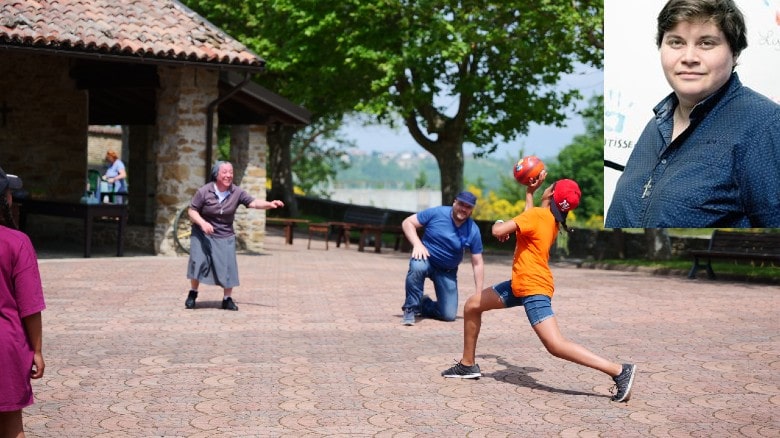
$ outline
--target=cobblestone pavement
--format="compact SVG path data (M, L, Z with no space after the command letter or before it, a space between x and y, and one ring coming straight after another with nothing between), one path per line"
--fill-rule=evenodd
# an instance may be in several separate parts
M516 437L581 437L780 436L780 290L775 286L657 277L642 273L580 269L566 265L554 266L557 290L553 305L564 335L615 361L636 363L639 369L630 403L610 402L611 379L601 373L550 356L536 338L520 308L486 313L477 352L484 376L478 380L443 379L439 373L461 356L463 319L450 323L422 319L412 328L400 324L408 253L358 253L355 247L324 250L324 242L313 242L309 251L303 238L288 247L279 236L269 236L265 253L239 255L240 286L233 293L239 312L219 310L220 288L202 286L197 310L184 309L186 257L113 257L41 259L40 264L48 308L44 313L44 353L47 365L45 378L33 382L37 403L23 411L28 437ZM509 278L511 256L487 256L486 285ZM474 288L470 266L466 261L460 272L460 307Z

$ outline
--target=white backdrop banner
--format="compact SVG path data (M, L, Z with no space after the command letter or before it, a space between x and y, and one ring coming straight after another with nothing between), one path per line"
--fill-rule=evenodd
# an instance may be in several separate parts
M664 77L660 62L660 56L655 43L657 17L666 0L604 0L605 43L604 58L604 185L605 217L622 167L627 161L640 134L653 115L652 108L672 91ZM737 70L744 85L780 103L780 0L735 0L746 19L748 46L738 58Z

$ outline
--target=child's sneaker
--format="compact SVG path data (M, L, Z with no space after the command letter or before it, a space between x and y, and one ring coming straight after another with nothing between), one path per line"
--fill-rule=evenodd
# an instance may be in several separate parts
M612 401L619 402L626 402L630 399L632 387L636 370L636 366L633 364L623 364L622 373L613 378L615 385L611 390L614 394L611 399ZM615 388L618 390L614 393Z
M471 366L465 366L459 362L450 368L442 372L441 375L446 378L478 379L481 375L480 369L477 363Z

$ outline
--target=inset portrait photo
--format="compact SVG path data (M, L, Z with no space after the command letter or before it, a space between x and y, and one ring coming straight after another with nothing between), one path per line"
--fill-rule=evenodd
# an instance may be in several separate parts
M605 228L780 228L780 75L780 0L605 0L604 180Z

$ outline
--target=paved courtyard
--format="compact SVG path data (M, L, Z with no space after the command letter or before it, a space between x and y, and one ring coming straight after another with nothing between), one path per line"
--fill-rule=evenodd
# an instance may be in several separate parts
M40 265L48 307L44 314L44 354L47 366L44 378L34 382L36 404L24 411L28 437L587 437L780 436L780 291L777 286L659 277L641 273L579 269L570 265L553 266L558 291L552 303L565 336L611 359L639 365L633 397L627 404L609 402L611 379L601 373L549 356L533 333L521 309L486 313L477 353L484 376L478 380L443 379L439 374L461 355L462 318L453 323L421 319L413 328L400 325L408 253L359 253L354 246L324 250L324 242L313 242L311 251L301 237L290 247L277 235L268 237L265 253L239 255L240 286L233 293L240 312L219 310L220 288L202 286L197 310L184 309L186 257L133 256L118 258L98 253L92 258L41 258ZM510 271L510 255L487 256L486 285L506 279ZM460 270L461 306L474 287L469 263Z

